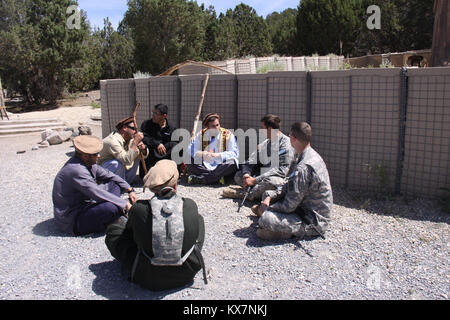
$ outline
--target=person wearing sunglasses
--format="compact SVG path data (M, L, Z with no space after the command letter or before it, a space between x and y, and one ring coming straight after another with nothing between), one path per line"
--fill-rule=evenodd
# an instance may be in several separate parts
M134 126L134 122L133 117L128 117L118 122L114 131L109 135L103 139L103 147L100 153L100 157L96 163L118 175L129 183L132 184L136 177L140 159L140 152L144 155L145 159L148 155L148 150L142 140L144 136L142 132L138 132Z

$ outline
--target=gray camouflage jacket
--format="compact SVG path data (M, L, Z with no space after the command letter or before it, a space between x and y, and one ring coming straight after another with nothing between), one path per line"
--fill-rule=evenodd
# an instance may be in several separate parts
M256 177L256 182L259 183L265 178L272 176L277 176L285 178L288 173L291 164L295 157L295 151L291 146L289 137L288 137L281 132L278 138L279 149L279 162L278 166L272 167L270 163L262 167L266 169L265 172ZM268 139L264 140L256 151L251 154L246 164L242 165L242 174L251 174L252 168L258 161L258 154L263 153L270 157L271 153L272 141Z
M275 190L268 190L264 193L263 198L269 197L276 202L271 204L269 208L275 211L286 213L293 213L299 206L306 212L311 213L316 216L319 221L329 221L333 202L333 197L327 168L322 158L312 147L308 147L291 165L286 183Z

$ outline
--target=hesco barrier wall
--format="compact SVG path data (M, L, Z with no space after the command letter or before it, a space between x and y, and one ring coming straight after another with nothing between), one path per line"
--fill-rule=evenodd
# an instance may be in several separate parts
M265 74L225 75L210 75L201 117L210 112L218 112L221 116L221 126L232 129L259 129L262 116L268 113L277 114L282 120L282 131L287 134L291 124L296 121L308 121L313 129L312 146L322 155L328 167L332 184L372 192L385 192L424 197L438 197L446 193L439 188L450 188L449 166L450 158L450 68L405 69L391 68L387 69L357 69L341 71L292 72L273 72ZM103 137L110 133L119 120L131 114L137 102L141 103L136 117L138 125L150 118L152 107L160 102L169 106L168 118L177 126L191 131L200 100L206 75L183 76L156 77L147 79L101 80L101 93Z

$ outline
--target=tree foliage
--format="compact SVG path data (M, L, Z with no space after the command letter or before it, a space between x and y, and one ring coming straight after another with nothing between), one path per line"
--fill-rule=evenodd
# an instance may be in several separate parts
M91 30L86 12L82 12L80 29L68 29L67 24L67 7L77 4L75 0L1 0L0 5L0 75L7 90L22 94L32 103L54 102L66 90L70 92L97 88L100 79L129 78L138 70L155 74L188 59L204 61L221 60L251 56L284 55L341 54L352 56L418 49L426 49L431 47L434 19L433 8L434 0L299 0L299 7L269 14L265 20L253 8L243 3L218 15L213 6L207 8L190 0L128 0L128 9L117 31L113 28L111 22L106 18L102 29ZM366 23L370 15L366 11L369 5L378 5L381 10L381 29L368 30Z
M268 25L272 44L273 48L273 52L280 55L291 55L295 54L294 43L296 32L296 21L298 10L290 8L285 10L280 13L276 12L270 14L266 17L266 21Z
M134 55L137 68L141 71L156 74L181 61L187 59L199 60L203 47L205 31L204 30L204 17L202 9L198 6L196 2L188 2L184 0L169 0L165 1L153 0L129 0L128 7L123 23L130 28L132 37L135 44L135 50Z
M310 55L316 53L320 55L326 55L330 53L340 54L340 45L342 41L342 53L346 54L352 51L359 27L362 21L363 13L362 5L361 1L355 0L302 0L298 7L296 43L297 53L304 55Z
M0 32L0 62L2 76L9 87L25 95L31 103L41 104L44 100L50 103L54 103L64 90L67 71L74 65L83 58L83 43L89 33L86 17L82 16L80 29L68 30L66 23L67 19L66 11L69 6L77 3L75 1L69 0L46 1L42 0L31 0L26 2L23 11L19 14L20 18L10 25L8 30Z
M270 41L270 36L268 26L265 20L261 17L257 15L255 9L242 3L237 5L234 10L228 10L226 16L231 19L234 30L234 37L237 51L235 56L239 57L243 57L251 55L256 56L265 56L272 53L272 45Z

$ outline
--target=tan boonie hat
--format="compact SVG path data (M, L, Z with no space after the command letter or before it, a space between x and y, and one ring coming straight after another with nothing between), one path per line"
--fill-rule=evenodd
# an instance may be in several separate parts
M171 160L164 159L157 162L155 166L153 166L144 178L144 187L149 188L152 192L156 193L165 187L173 187L177 183L179 175L176 163Z
M90 135L80 135L82 136L77 136L73 141L73 142L75 149L83 153L90 154L94 154L98 153L102 150L103 146L103 143L101 139L97 137Z
M132 117L128 117L126 118L125 118L119 121L116 126L116 129L119 130L125 125L129 123L134 122L134 118Z

